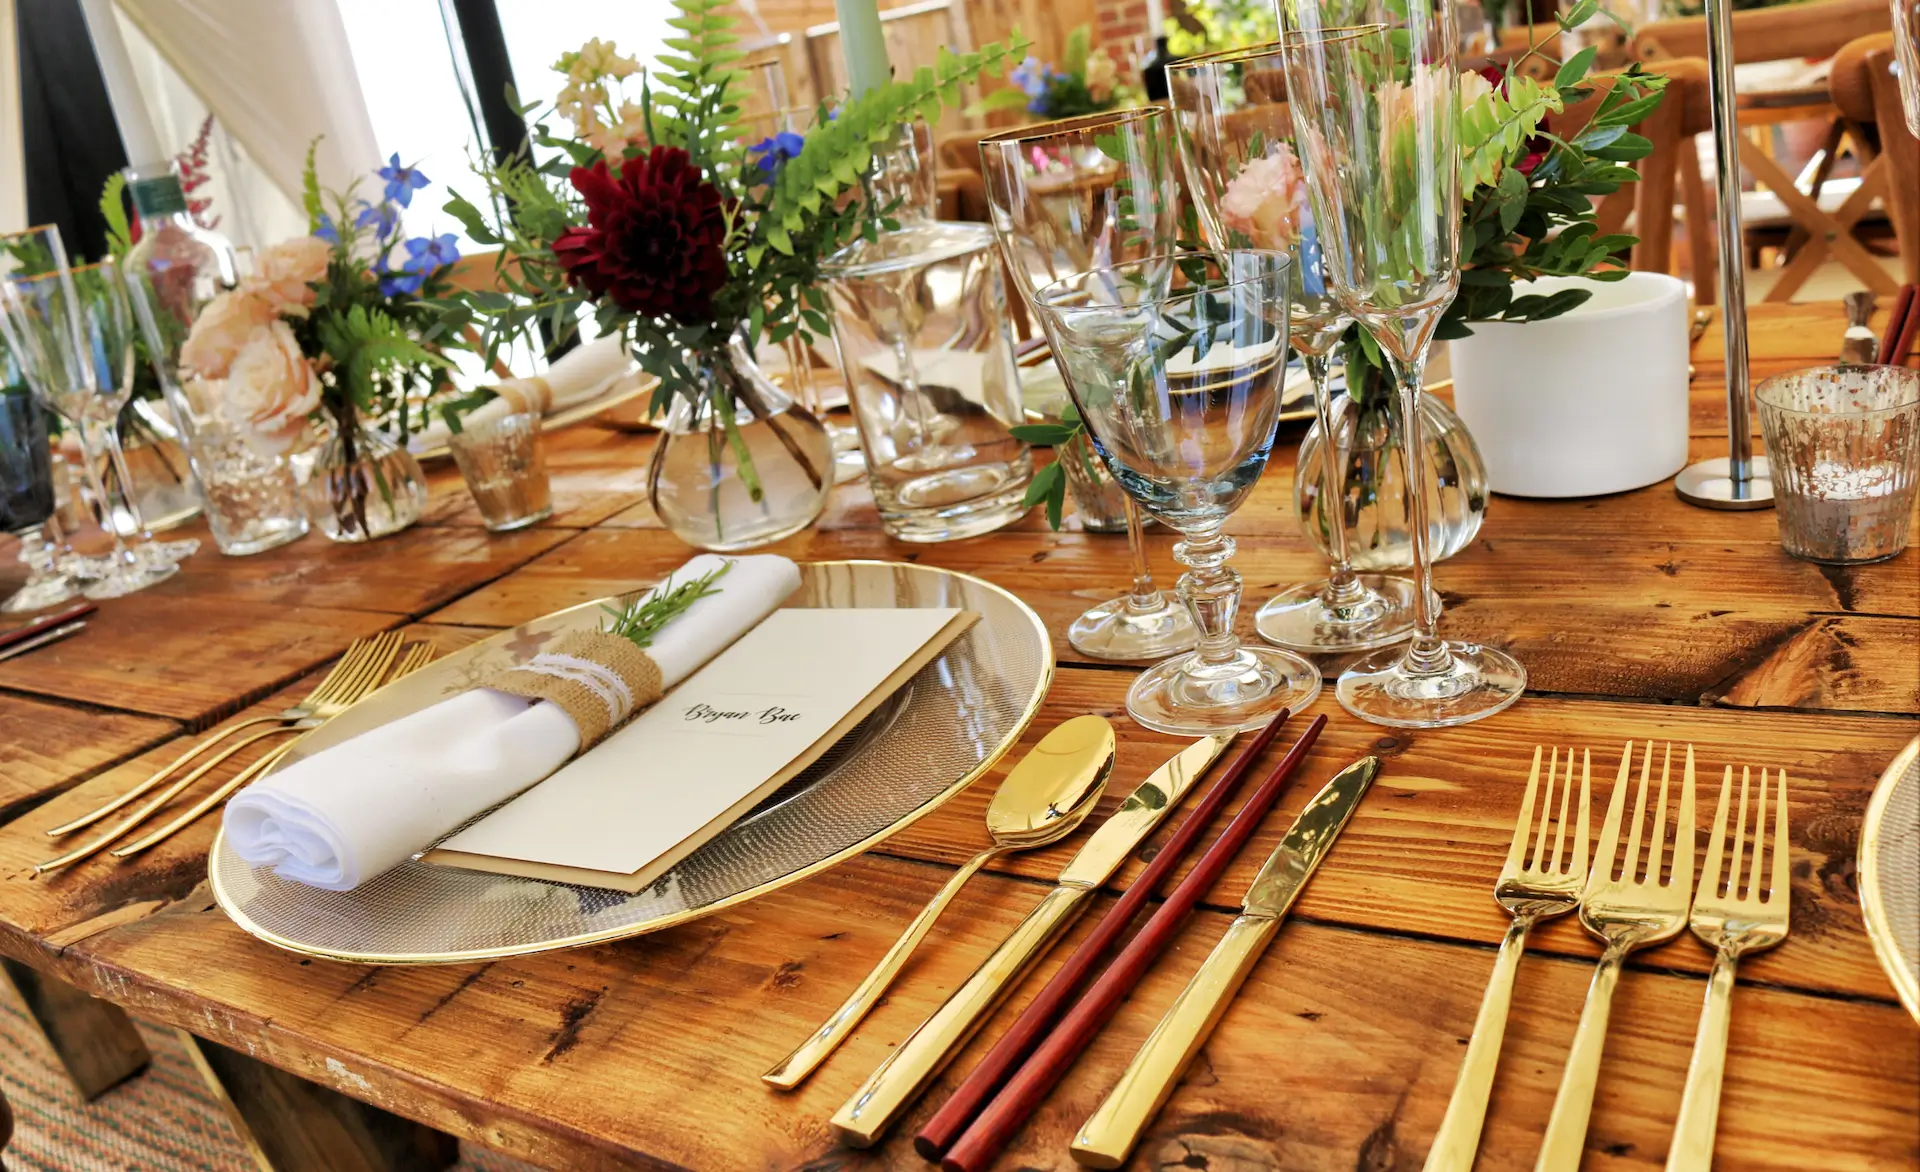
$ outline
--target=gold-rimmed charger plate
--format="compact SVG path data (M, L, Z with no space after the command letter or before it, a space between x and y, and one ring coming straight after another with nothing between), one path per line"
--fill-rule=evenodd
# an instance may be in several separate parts
M1920 1023L1920 737L1916 737L1898 754L1877 783L1863 822L1858 851L1863 917L1876 954L1907 1011Z
M294 883L243 862L217 837L208 861L212 891L222 909L248 933L303 955L358 963L423 964L475 961L603 942L658 930L764 895L850 858L925 815L983 774L1013 745L1037 711L1052 676L1053 655L1045 625L1031 609L1007 591L970 575L911 564L855 561L802 564L802 586L787 605L844 608L959 607L981 614L980 621L808 770L639 894L487 874L409 861L350 892L334 893ZM461 649L380 690L295 744L289 762L439 701L506 664L522 660L567 630L594 628L615 597L563 610Z

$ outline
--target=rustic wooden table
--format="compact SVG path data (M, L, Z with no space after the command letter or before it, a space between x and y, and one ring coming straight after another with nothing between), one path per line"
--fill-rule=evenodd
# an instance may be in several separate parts
M302 959L248 938L215 908L203 879L211 818L128 865L99 860L37 880L28 865L49 853L42 830L113 795L179 751L178 739L243 713L279 708L352 638L395 625L449 648L543 613L653 580L688 556L644 503L645 438L585 426L550 438L557 513L548 525L490 537L448 469L437 470L428 520L372 547L335 547L316 537L249 559L196 555L173 582L104 606L85 635L0 666L0 946L52 1030L111 1029L114 1012L73 997L66 985L197 1035L258 1131L307 1127L325 1111L286 1112L302 1093L331 1104L327 1136L263 1141L288 1168L313 1144L381 1145L394 1166L431 1166L446 1139L359 1103L556 1168L924 1168L906 1139L999 1029L991 1026L884 1147L863 1154L835 1148L825 1120L1035 901L1076 842L1006 859L976 880L857 1036L798 1094L770 1094L756 1078L840 1000L957 863L982 846L988 779L865 857L733 911L625 943L468 967L378 970ZM1589 746L1608 772L1629 737L1693 742L1703 763L1703 808L1725 763L1787 767L1793 779L1793 937L1741 967L1716 1165L1720 1169L1913 1169L1920 1156L1920 1031L1898 1006L1865 938L1855 892L1855 841L1872 781L1920 723L1920 554L1844 570L1786 558L1771 513L1699 512L1662 485L1609 498L1556 502L1498 498L1473 546L1438 568L1448 631L1511 649L1531 670L1530 694L1504 715L1461 729L1405 733L1360 724L1321 696L1331 722L1300 781L1165 958L1002 1159L1001 1168L1071 1168L1066 1143L1228 921L1251 875L1312 787L1361 752L1387 758L1383 777L1140 1150L1135 1166L1229 1169L1417 1168L1441 1117L1506 918L1489 899L1535 744ZM1686 936L1633 959L1621 988L1588 1143L1588 1169L1660 1168L1665 1158L1710 956ZM1028 598L1054 630L1125 581L1122 539L1048 530L1037 516L983 539L926 547L888 541L858 485L839 489L819 526L776 547L793 558L905 558L978 573ZM1523 972L1479 1167L1530 1168L1597 947L1566 918L1538 933ZM1125 721L1129 669L1078 660L1059 638L1060 671L1027 743L1065 716L1092 711L1114 717L1123 737L1108 807L1176 746ZM1291 454L1278 459L1234 524L1249 603L1323 568L1291 514ZM1844 329L1838 305L1757 308L1752 329L1755 376L1827 360ZM1697 347L1694 458L1725 450L1717 324ZM1170 538L1154 535L1155 571L1171 580ZM106 1079L136 1063L108 1047ZM274 1067L351 1097L335 1101ZM1049 965L1000 1014L1017 1011Z

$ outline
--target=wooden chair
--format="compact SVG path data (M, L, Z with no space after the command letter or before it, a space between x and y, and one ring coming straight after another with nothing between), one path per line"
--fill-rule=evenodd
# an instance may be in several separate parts
M1856 147L1863 169L1859 188L1836 219L1850 227L1853 221L1848 214L1855 202L1860 200L1860 212L1876 194L1884 203L1897 241L1904 282L1920 281L1920 146L1904 122L1893 66L1893 37L1888 30L1853 40L1835 54L1829 76L1830 94Z
M933 64L942 46L960 54L975 48L969 24L967 0L927 0L882 10L880 20L890 60L898 77L909 77L918 66ZM816 95L842 94L847 84L844 56L839 44L839 23L829 22L806 29L806 53L811 67L811 92ZM946 109L934 127L936 139L975 122L954 109ZM979 99L979 85L967 86L966 104Z
M1851 40L1888 28L1889 16L1886 0L1825 0L1821 2L1737 11L1732 16L1735 62L1745 63L1799 58L1817 60L1834 55ZM1635 32L1631 47L1632 58L1649 64L1681 58L1706 58L1708 41L1706 17L1696 16L1651 22Z

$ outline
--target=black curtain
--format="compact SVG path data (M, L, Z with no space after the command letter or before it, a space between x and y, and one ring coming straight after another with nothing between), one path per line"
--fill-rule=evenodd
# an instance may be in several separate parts
M14 9L18 42L28 212L31 224L56 223L73 261L105 256L106 225L98 207L101 190L110 176L128 164L78 0L19 0Z

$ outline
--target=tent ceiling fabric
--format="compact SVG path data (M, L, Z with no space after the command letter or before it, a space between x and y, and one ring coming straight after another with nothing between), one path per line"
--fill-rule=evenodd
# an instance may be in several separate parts
M315 162L323 186L341 190L380 164L381 156L338 8L331 0L115 0L122 12L139 29L278 188L298 206L301 196L301 175L309 142L320 135Z

